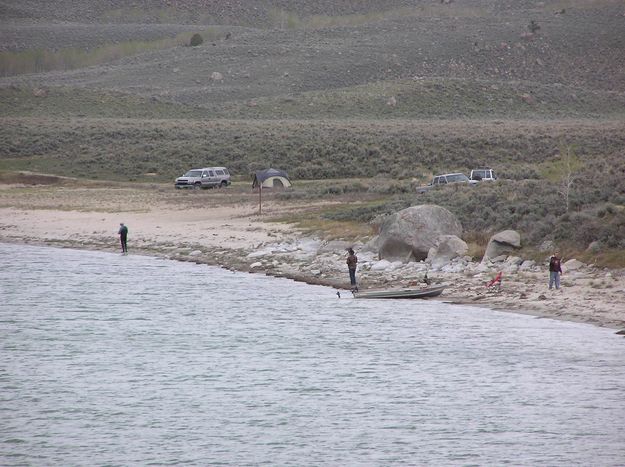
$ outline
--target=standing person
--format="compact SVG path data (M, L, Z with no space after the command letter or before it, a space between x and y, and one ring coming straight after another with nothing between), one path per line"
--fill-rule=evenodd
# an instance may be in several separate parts
M549 289L551 290L554 284L556 289L560 289L560 275L562 274L560 253L556 250L550 258L549 267Z
M124 225L124 223L120 223L120 227L118 233L120 237L120 241L122 249L122 254L127 254L127 240L128 230L127 226Z
M348 256L346 261L348 266L349 273L352 292L358 291L356 280L356 271L358 259L354 252L353 248L348 248Z

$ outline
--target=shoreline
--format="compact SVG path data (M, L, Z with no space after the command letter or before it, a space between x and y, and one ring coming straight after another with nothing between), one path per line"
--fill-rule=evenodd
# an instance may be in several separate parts
M593 325L599 327L616 330L618 334L625 334L625 322L621 324L610 321L603 321L597 316L580 316L565 312L552 313L534 308L524 306L519 303L504 302L497 300L490 300L488 295L475 296L471 297L457 292L453 286L442 295L433 299L448 304L484 308L501 312L522 314L540 319L551 319ZM160 251L149 248L139 248L129 254L144 255L174 261L187 262L230 270L244 273L261 274L272 277L280 277L312 285L320 285L340 290L348 290L347 281L339 278L317 278L298 272L285 272L245 267L246 262L242 260L239 252L234 252L232 258L238 258L238 265L228 264L223 264L219 261L210 261L205 258L200 258L189 256L173 257ZM0 242L8 244L28 245L55 248L67 248L79 250L96 251L117 254L109 248L100 245L86 243L53 241L42 239L31 239L24 241L0 237ZM367 285L380 286L385 281L374 281ZM493 293L490 297L497 296Z
M128 243L130 254L140 254L219 267L236 271L257 273L349 291L349 281L345 259L345 248L353 245L359 258L358 279L360 289L377 287L398 288L419 285L426 270L433 283L449 283L448 287L437 300L450 303L588 324L620 331L625 330L625 270L608 270L585 266L564 273L560 291L550 291L547 287L548 275L543 264L528 270L505 270L501 289L491 289L484 287L498 269L507 267L504 263L487 268L477 263L464 264L457 272L445 272L434 270L424 263L384 264L360 242L338 240L328 241L306 235L291 225L271 222L272 218L304 208L295 204L273 202L267 206L263 216L258 216L254 198L248 195L230 201L231 193L190 195L113 189L86 193L81 189L44 189L37 199L24 200L19 193L0 190L0 236L0 242L114 252L120 250L117 229L120 221L130 228ZM120 194L131 196L122 212L118 207ZM49 208L55 202L66 209Z

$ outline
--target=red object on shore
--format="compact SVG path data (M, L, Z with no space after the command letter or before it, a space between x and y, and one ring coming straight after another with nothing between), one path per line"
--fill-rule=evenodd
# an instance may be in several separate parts
M502 271L500 271L496 276L496 277L486 284L486 287L490 287L498 284L499 285L501 284L502 278Z

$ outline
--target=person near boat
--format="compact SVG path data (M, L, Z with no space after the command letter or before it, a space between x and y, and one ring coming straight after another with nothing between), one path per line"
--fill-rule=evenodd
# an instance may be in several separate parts
M348 267L351 287L352 291L358 291L356 279L356 271L357 267L358 259L353 249L349 247L348 254L346 262Z

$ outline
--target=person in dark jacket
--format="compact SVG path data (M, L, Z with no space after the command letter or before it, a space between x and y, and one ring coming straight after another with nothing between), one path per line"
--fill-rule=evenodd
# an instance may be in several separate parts
M556 289L560 289L560 276L562 273L561 264L561 260L559 251L555 251L553 255L550 257L549 268L549 289L551 290L555 284Z
M120 241L122 249L122 254L127 254L127 242L128 228L123 224L125 223L120 223L120 227L118 233L120 237Z
M347 262L352 290L353 292L358 290L356 279L356 271L358 259L353 249L349 247L348 252L348 256L346 262Z

